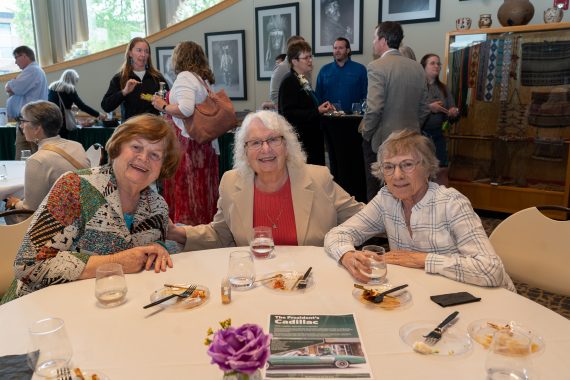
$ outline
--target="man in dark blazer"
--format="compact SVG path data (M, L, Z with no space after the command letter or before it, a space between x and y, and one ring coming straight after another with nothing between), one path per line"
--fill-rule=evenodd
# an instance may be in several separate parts
M418 63L401 55L398 49L403 38L403 31L399 22L381 22L375 29L373 44L374 54L379 57L367 66L368 76L367 110L360 127L363 138L363 151L366 168L367 196L369 201L376 195L380 188L379 180L370 173L370 165L378 160L376 156L378 148L387 137L394 131L407 128L418 130L429 114L427 99L427 87L425 74L422 66Z

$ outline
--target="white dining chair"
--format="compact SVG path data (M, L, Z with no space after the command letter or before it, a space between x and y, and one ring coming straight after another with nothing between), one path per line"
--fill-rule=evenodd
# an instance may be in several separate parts
M6 225L0 225L0 243L2 247L0 251L0 298L6 291L8 289L14 278L14 273L13 268L16 255L20 247L24 236L31 222L32 218L30 214L31 210L12 210L10 211L6 211L0 214L0 217L7 216L27 215L29 217L21 222L16 224Z
M513 280L525 283L531 286L562 295L570 296L570 234L570 220L555 220L545 215L540 211L557 211L558 215L563 214L570 215L570 209L557 206L540 206L525 209L513 214L500 223L491 234L490 240L496 252L502 260L506 270Z
M104 148L101 144L97 143L91 145L86 152L91 167L94 167L102 165L104 157Z

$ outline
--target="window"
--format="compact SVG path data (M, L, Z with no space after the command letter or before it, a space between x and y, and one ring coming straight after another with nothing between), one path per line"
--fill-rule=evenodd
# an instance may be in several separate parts
M171 13L168 9L166 10L167 26L170 26L177 23L182 21L194 15L219 3L224 0L180 0L180 2L176 9Z
M15 63L12 53L13 49L22 45L27 45L35 50L35 41L33 31L32 14L30 0L2 0L0 3L0 74L18 71L20 70Z

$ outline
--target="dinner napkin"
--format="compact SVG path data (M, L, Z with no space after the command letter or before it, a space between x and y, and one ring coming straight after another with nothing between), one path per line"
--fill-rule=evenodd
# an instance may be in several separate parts
M20 355L9 355L0 357L0 379L5 380L29 380L33 377L33 372L28 365L27 360L27 354L22 354Z

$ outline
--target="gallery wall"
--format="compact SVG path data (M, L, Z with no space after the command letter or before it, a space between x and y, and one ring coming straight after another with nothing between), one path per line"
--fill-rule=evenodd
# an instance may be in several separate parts
M257 81L256 71L255 8L296 2L298 1L256 0L241 0L240 2L203 21L160 40L151 46L153 60L156 61L156 47L174 46L178 42L184 40L193 40L204 45L204 33L245 30L245 43L247 99L234 101L236 110L254 110L260 107L261 103L268 99L269 81ZM441 0L440 20L435 22L404 24L404 43L413 48L418 59L428 52L433 52L443 57L445 46L445 33L455 29L455 20L460 17L471 17L475 28L481 13L492 13L493 27L500 27L496 15L503 0ZM119 68L123 60L124 54L120 54L103 59L76 66L80 79L78 86L78 92L85 102L95 108L100 110L100 101L108 86L110 78ZM379 0L363 0L363 35L362 40L363 54L353 55L352 59L365 65L372 60L372 41L374 29L378 22L378 14ZM299 20L300 34L304 36L309 43L312 39L312 0L299 0ZM552 0L532 0L536 12L530 24L543 24L543 11L552 5ZM320 68L333 59L329 56L315 58L314 63L313 78L315 79ZM49 83L58 79L61 72L52 72L47 74ZM0 104L5 104L7 94L1 93ZM569 21L569 10L562 21Z

